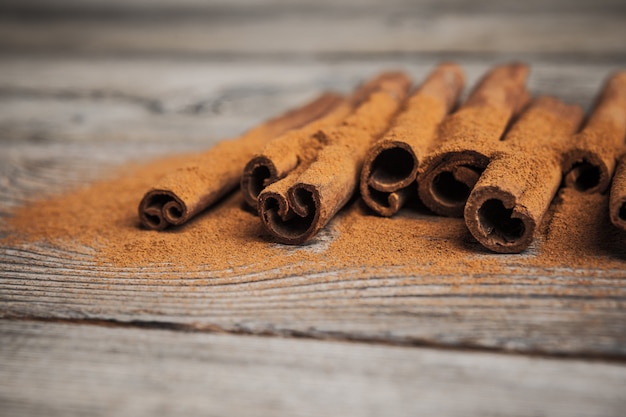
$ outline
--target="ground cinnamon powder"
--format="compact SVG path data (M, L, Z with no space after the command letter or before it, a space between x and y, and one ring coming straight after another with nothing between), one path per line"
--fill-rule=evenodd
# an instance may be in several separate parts
M263 277L305 274L333 270L364 276L389 274L473 276L477 274L522 272L538 268L548 274L551 268L565 268L578 275L594 274L597 270L622 272L626 267L626 232L611 226L608 216L608 196L599 194L584 195L568 189L562 190L550 210L541 232L529 249L520 255L491 255L469 235L462 219L437 217L418 207L404 208L394 218L383 218L370 213L360 198L352 200L310 243L295 247L276 243L263 229L255 213L246 209L241 194L236 192L180 228L163 231L146 230L140 226L135 209L146 188L190 156L182 155L143 164L122 167L115 177L16 209L0 226L6 237L0 243L4 247L26 246L40 242L63 250L89 254L99 265L114 268L167 267L172 273L202 271L212 277L223 278L259 271ZM142 269L133 269L138 274L143 274ZM102 272L93 270L94 277Z

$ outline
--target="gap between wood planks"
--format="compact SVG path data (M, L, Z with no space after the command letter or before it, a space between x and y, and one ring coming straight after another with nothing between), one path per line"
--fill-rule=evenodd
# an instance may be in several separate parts
M25 51L21 48L15 47L0 46L3 59L14 59L35 57L53 59L72 59L78 57L88 59L106 59L117 60L138 59L146 61L183 60L187 62L233 64L267 64L279 62L287 64L331 65L391 62L390 66L411 65L427 62L453 61L468 64L483 62L496 63L514 60L528 62L534 65L547 64L572 65L609 65L619 69L626 64L626 54L622 52L590 51L582 53L574 51L548 52L523 51L519 52L493 51L467 51L459 50L437 51L406 51L399 49L391 49L384 51L340 51L336 52L322 51L307 52L287 51L244 52L230 51L183 51L179 50L149 51L114 51L110 50L84 51L51 51L47 50Z
M418 338L398 340L393 340L362 336L341 332L289 330L285 329L273 331L266 330L260 331L253 331L242 328L235 330L228 330L216 324L189 324L160 321L136 320L125 321L113 319L92 319L88 318L80 319L50 318L34 316L18 315L6 311L0 312L1 316L0 320L10 320L24 322L52 323L74 325L88 325L105 327L150 330L164 330L193 333L224 334L242 336L289 338L336 342L341 342L387 346L423 348L461 352L482 352L516 356L559 359L568 360L583 360L607 363L626 363L626 357L620 355L602 354L591 352L557 353L534 350L528 350L502 349L476 345L462 345L452 346Z

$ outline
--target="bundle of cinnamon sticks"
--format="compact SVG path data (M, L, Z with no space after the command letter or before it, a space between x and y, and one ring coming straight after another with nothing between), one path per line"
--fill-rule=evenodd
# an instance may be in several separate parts
M526 86L529 67L518 62L493 67L480 80L462 104L457 103L464 87L464 73L457 64L445 63L438 66L418 85L413 88L410 78L402 72L386 72L360 85L349 97L327 92L310 103L262 124L235 139L222 142L165 177L146 192L139 205L139 218L145 228L159 230L183 224L212 205L239 185L246 203L256 210L261 224L276 241L287 244L302 244L312 239L357 192L375 214L393 217L411 198L418 198L435 214L464 218L469 231L486 248L499 253L518 253L529 247L559 187L563 186L587 193L605 193L610 188L610 218L616 226L626 230L626 158L624 150L626 131L626 72L618 72L608 77L594 107L583 124L583 110L552 97L531 98Z

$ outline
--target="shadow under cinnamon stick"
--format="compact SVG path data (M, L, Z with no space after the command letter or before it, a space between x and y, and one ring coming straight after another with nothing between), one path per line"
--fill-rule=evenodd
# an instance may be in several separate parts
M316 153L309 166L304 165L293 171L282 179L266 187L258 196L258 210L261 221L267 231L279 242L289 244L300 244L306 242L328 223L338 210L344 206L354 193L358 185L358 179L363 159L372 142L377 139L384 133L403 102L410 87L410 79L402 73L385 73L358 88L354 96L357 104L354 111L337 126L317 132L317 138L323 146Z
M446 118L440 126L433 148L425 158L420 166L417 179L419 196L423 203L434 212L441 215L453 217L462 217L466 200L470 192L488 163L494 150L511 120L527 104L529 97L525 85L529 69L527 65L515 63L495 67L484 76L463 105L454 113Z
M170 226L182 225L194 216L216 202L239 184L241 169L254 153L259 151L269 140L289 130L300 127L323 116L342 102L343 98L335 93L325 93L311 102L268 121L250 130L237 139L221 142L209 150L200 154L163 178L147 191L139 204L138 211L141 224L148 229L162 230Z
M418 166L434 138L437 128L443 119L450 111L456 102L464 84L464 77L461 68L454 64L442 64L435 69L409 99L403 109L384 136L371 147L365 158L360 179L360 192L365 203L376 213L383 216L392 216L404 205L411 192L417 192L412 187L416 179Z
M561 164L562 150L582 121L583 112L580 107L567 105L559 100L548 97L540 97L534 101L511 128L501 145L501 150L492 155L492 159L471 192L464 210L465 222L472 235L485 247L495 252L504 253L518 253L526 249L531 243L562 181Z

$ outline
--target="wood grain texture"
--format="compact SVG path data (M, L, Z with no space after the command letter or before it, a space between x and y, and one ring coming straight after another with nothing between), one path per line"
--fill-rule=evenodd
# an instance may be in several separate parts
M87 183L113 174L120 164L143 161L147 159L175 152L191 152L205 149L206 143L186 142L127 143L121 147L119 141L96 141L89 150L80 142L50 142L43 145L37 141L31 142L8 141L0 145L1 154L0 159L0 217L5 216L14 208L39 198L45 198L63 191L86 185Z
M261 15L239 22L233 19L207 18L200 16L174 16L161 19L122 19L111 20L66 18L62 16L44 20L20 20L4 19L0 25L0 50L7 52L79 53L88 55L107 54L164 54L202 56L318 56L336 59L346 55L357 56L423 53L447 54L537 54L566 57L573 54L587 54L591 56L623 56L622 40L626 37L626 28L621 15L569 14L454 14L422 15L418 13L401 13L397 15L353 14L337 15L326 13L308 13L293 15ZM325 36L319 36L322 27Z
M621 416L625 408L626 366L596 362L534 358L484 353L457 352L291 339L232 336L159 330L0 320L0 389L1 415L90 416L124 415L143 416L185 415L238 416L299 416L318 415L371 416L389 415L398 416L433 415L458 416L512 415L519 416Z
M626 10L623 2L608 0L598 2L557 0L524 2L484 0L474 2L397 0L383 3L370 0L341 2L291 2L277 1L261 2L246 0L209 2L160 0L156 2L88 1L19 1L7 0L0 7L0 50L7 52L77 53L90 55L109 54L133 54L273 57L323 57L340 60L350 56L392 56L400 54L425 53L440 55L451 54L538 54L555 57L570 57L574 54L601 57L623 56L622 40L626 34L623 23Z
M232 137L271 116L312 98L322 89L331 89L347 92L361 80L366 79L385 69L396 68L408 72L419 83L438 62L438 58L400 57L381 60L346 61L330 65L318 62L263 62L245 63L230 61L217 62L189 59L107 58L23 56L10 56L0 59L0 141L37 142L72 141L112 141L195 142L208 145L221 138ZM605 76L621 67L619 62L560 63L535 57L527 61L531 64L530 89L535 94L549 94L588 109ZM470 87L496 61L461 56L457 61L463 67Z

